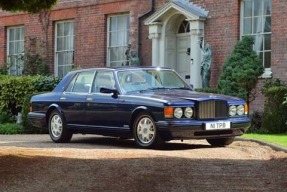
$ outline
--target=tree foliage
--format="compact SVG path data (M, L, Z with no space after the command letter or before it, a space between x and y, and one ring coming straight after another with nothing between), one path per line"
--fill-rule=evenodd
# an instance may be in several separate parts
M58 1L59 0L0 0L0 8L3 10L15 12L20 11L25 11L31 13L37 13L42 11L43 10L48 10L52 8Z
M220 77L218 84L218 89L220 93L243 98L249 103L255 99L255 91L254 89L258 80L258 77L263 74L264 69L262 64L257 54L252 48L254 41L253 37L249 36L244 36L241 41L238 42L234 49L232 53L229 57L224 64L223 68L223 72Z

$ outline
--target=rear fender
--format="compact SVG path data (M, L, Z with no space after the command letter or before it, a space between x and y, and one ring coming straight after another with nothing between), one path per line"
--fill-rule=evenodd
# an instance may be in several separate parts
M61 115L63 120L66 122L66 121L63 111L59 105L55 104L51 104L48 108L47 112L46 113L46 122L48 126L48 120L49 122L50 114L53 112L51 111L57 110L60 114Z

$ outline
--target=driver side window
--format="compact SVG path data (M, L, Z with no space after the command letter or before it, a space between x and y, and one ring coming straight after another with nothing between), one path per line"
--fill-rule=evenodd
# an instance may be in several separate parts
M109 71L98 71L94 80L94 86L92 92L95 93L99 93L101 88L115 89L115 82L113 72Z

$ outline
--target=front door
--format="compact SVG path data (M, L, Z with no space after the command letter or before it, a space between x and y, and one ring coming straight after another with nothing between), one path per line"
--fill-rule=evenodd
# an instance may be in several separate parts
M190 84L190 64L191 66L190 60L190 56L188 53L188 48L190 51L190 36L185 34L179 34L177 37L177 57L176 70L183 79L184 79L187 84Z

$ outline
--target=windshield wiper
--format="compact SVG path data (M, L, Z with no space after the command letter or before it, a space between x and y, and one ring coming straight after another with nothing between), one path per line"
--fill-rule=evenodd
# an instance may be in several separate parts
M192 90L190 88L186 87L179 87L175 88L168 88L170 89L174 89L187 90Z
M139 90L139 92L150 91L157 90L170 89L166 87L152 87L154 88L149 88L141 90Z

